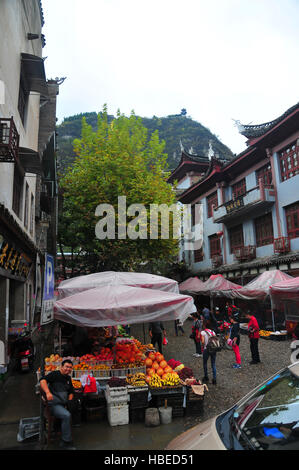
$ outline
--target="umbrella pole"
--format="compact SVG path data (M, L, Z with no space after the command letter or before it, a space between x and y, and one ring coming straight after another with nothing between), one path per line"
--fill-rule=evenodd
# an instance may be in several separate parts
M274 316L273 305L271 295L270 297L271 307L272 319L272 323L273 331L275 331L275 325Z
M144 344L146 344L145 333L145 326L143 322L143 332L144 340Z

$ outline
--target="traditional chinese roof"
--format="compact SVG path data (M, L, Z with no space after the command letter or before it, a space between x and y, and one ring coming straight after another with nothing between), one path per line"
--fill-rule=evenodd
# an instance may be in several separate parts
M262 136L268 131L274 127L274 126L282 121L298 108L299 104L298 102L297 104L293 106L277 118L269 122L261 124L247 125L242 124L238 121L236 121L239 131L239 133L250 139Z
M234 271L240 271L240 269L247 270L247 269L267 267L272 266L276 266L278 270L280 265L298 261L299 259L299 251L295 251L284 255L278 254L270 256L255 259L251 261L239 263L227 264L221 266L217 268L209 268L197 271L197 275L204 276L210 276L211 274L222 273L226 273ZM254 277L258 277L258 274L251 274L250 276Z
M264 125L263 132L259 137L251 137L249 140L249 147L229 161L222 161L214 157L211 160L210 165L204 176L181 194L180 193L179 200L184 203L189 203L199 196L215 186L217 182L224 181L228 182L257 163L267 155L267 150L272 148L279 143L283 141L290 135L298 131L299 125L299 103L289 109L281 116L267 125L269 126Z
M202 174L206 172L209 166L210 161L208 157L196 155L185 150L181 143L181 157L179 165L172 171L171 175L168 180L171 184L173 181L182 179L186 174L192 171L196 174Z

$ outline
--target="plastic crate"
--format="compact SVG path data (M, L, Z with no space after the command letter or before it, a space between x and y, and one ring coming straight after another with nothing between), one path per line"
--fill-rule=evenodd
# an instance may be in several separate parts
M187 389L186 402L187 403L191 401L203 401L204 397L204 394L202 395L197 394L193 392L192 387L188 386L185 388Z
M121 404L128 403L129 399L129 396L127 387L117 387L113 388L108 385L107 386L105 390L105 397L108 404Z
M157 397L157 399L155 401L156 406L159 407L164 406L165 402L166 401L167 401L167 405L176 408L182 407L183 405L184 399L184 395L180 395L182 396L173 397L169 398L165 397Z
M129 369L125 368L121 369L111 368L111 376L114 377L126 377L129 373Z
M172 395L181 394L183 393L183 386L175 386L171 387L166 387L154 388L150 388L151 395L155 396L158 395L164 396L164 394L166 398Z
M131 389L129 385L128 390L130 399L129 404L130 402L130 408L132 409L143 408L147 407L148 403L148 387L140 388L134 388L133 386Z
M145 412L146 408L139 408L133 409L129 408L129 422L132 423L140 423L140 422L144 423L145 421Z
M106 404L103 405L99 405L95 406L85 405L83 411L83 415L85 420L90 421L103 421L107 414Z
M108 385L107 384L106 390L107 394L112 397L118 397L122 395L127 395L128 397L128 388L126 387L111 387Z
M113 364L113 360L96 360L95 363L95 365L106 365L110 367L110 369Z
M142 373L146 374L146 366L143 366L139 367L135 367L129 368L129 373L132 374Z
M74 378L78 378L78 379L84 375L92 375L93 377L93 370L77 369L75 370L73 370L73 372L72 377Z
M187 387L186 406L186 416L198 416L202 414L203 413L204 405L204 395L199 395L194 393L191 387Z
M26 439L39 435L40 427L40 417L38 416L39 417L25 418L21 419L19 425L19 431L17 435L17 441L20 442L24 441Z
M172 407L172 418L181 417L183 417L185 414L185 409L183 407L177 408Z
M111 370L110 368L108 369L93 369L93 376L96 378L110 378L111 376Z
M191 401L188 403L187 404L185 411L185 415L188 416L199 416L203 413L204 409L204 400L202 399L203 400Z
M109 404L107 407L107 413L108 421L111 426L124 425L129 424L129 406L126 404L119 404L115 405Z

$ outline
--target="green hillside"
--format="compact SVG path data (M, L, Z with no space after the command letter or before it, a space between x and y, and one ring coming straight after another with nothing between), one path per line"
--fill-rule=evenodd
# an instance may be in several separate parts
M168 156L168 162L170 170L175 168L179 162L181 154L180 145L180 140L187 151L192 148L194 154L203 156L208 154L210 140L215 154L222 158L229 159L233 157L233 154L229 148L220 142L218 138L208 129L186 115L186 110L182 110L180 114L163 117L142 118L143 125L147 128L150 134L158 129L159 133L159 137L165 141L165 151ZM97 112L84 113L65 118L63 122L57 127L58 136L57 139L59 151L58 154L58 169L62 172L73 162L75 155L74 155L72 143L75 138L80 138L81 134L82 118L85 117L88 124L90 124L96 130L97 118ZM109 116L110 121L115 117Z

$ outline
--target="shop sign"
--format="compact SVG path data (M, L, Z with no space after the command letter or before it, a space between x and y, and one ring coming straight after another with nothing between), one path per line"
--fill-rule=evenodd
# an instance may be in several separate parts
M21 251L12 243L8 241L0 234L0 268L12 275L26 279L28 277L32 263L31 259Z
M54 318L54 258L50 255L46 253L45 258L44 286L42 306L41 315L41 324L46 324L52 322Z
M243 197L238 197L237 199L230 201L225 205L227 214L228 214L244 206L244 204Z

